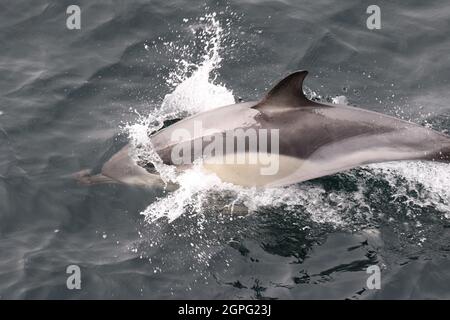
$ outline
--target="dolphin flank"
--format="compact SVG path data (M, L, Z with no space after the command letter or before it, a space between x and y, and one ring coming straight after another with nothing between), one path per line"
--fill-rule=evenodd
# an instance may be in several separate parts
M192 162L175 162L173 158L174 149L192 150L191 159L202 158L202 167L205 171L214 173L223 181L243 186L272 187L284 186L324 176L330 175L366 164L402 160L424 160L450 163L450 137L436 131L386 115L345 105L319 103L307 99L302 90L302 85L308 71L297 71L284 78L269 91L263 99L257 102L246 102L222 107L194 115L173 124L151 135L150 139L155 150L165 164L175 165L179 171L192 167ZM260 148L252 149L248 146L243 149L222 150L225 157L230 156L241 160L233 163L216 161L215 155L207 157L194 151L193 146L199 143L204 147L209 139L234 131L241 128L244 133L250 129L256 132L277 132L279 136L278 147L278 171L274 174L262 174L261 169L265 164L258 162L248 162L249 157L254 153L258 156L267 156L269 150ZM88 183L119 182L142 186L163 185L162 180L155 174L138 165L129 155L130 146L127 145L105 162L98 174L92 175L86 170L76 175L81 182ZM176 132L189 133L189 139L176 138ZM199 132L195 127L196 123L201 123L203 129Z

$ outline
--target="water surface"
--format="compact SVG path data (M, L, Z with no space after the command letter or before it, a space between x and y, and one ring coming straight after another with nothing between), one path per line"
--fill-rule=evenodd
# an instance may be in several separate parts
M309 97L325 101L344 95L349 104L396 116L448 133L450 127L449 86L450 74L449 3L441 0L379 3L382 11L382 29L373 31L366 28L368 1L230 1L76 1L82 11L82 30L66 29L66 8L74 1L18 0L0 3L0 299L73 298L164 298L300 299L449 298L450 172L448 165L416 162L401 162L370 166L281 189L251 190L224 185L214 179L206 179L194 171L183 177L182 188L173 193L118 185L79 186L71 175L77 171L98 166L113 152L129 140L138 141L161 120L191 114L240 100L257 100L277 79L298 68L311 72L305 83ZM67 290L67 265L79 265L82 273L82 290ZM367 266L378 265L382 271L381 290L367 290Z

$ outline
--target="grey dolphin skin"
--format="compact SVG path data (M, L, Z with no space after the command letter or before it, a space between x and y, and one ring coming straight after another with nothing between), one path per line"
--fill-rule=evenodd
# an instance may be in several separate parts
M386 115L345 105L318 103L307 99L303 93L302 86L307 71L298 71L289 75L272 88L261 101L240 103L222 107L188 117L153 134L150 138L154 148L165 164L175 164L180 170L191 167L189 163L174 163L171 156L176 148L193 146L197 140L207 141L211 137L238 129L248 129L272 131L277 128L279 139L279 168L276 174L263 175L260 170L261 164L237 163L220 163L204 159L203 167L207 171L215 173L223 181L245 186L275 187L289 185L332 174L367 164L401 160L426 160L450 163L450 137L427 128ZM94 176L82 175L82 179L92 182L120 182L137 185L146 185L163 184L158 176L149 172L132 160L128 153L131 146L127 145L104 164L99 175ZM189 140L183 140L173 137L181 130L189 133ZM195 130L195 123L201 123L202 131ZM193 152L194 157L201 157Z

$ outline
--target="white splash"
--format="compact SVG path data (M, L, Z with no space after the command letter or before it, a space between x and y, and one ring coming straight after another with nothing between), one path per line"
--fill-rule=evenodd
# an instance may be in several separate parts
M204 35L201 37L204 47L205 53L199 66L185 60L178 60L180 67L176 70L170 73L167 82L172 85L177 85L175 89L172 93L166 95L162 103L161 108L165 113L175 113L179 115L189 115L208 110L218 107L236 103L232 91L214 81L217 79L210 79L213 71L219 68L222 61L220 54L222 40L224 36L224 31L216 17L216 13L212 13L200 18L200 23L190 29L194 33L201 27ZM189 71L192 69L194 70L189 77ZM187 50L184 46L182 50Z
M222 38L225 32L216 18L216 14L212 13L200 18L200 22L190 29L194 34L201 27L203 35L201 39L205 51L200 64L196 65L184 59L178 60L179 65L178 69L170 73L166 80L169 85L176 86L175 90L164 97L162 105L146 117L139 116L139 122L126 126L133 148L133 155L136 161L151 162L166 182L179 182L174 167L164 165L158 155L151 146L149 135L162 127L164 121L188 116L200 112L235 103L232 91L219 84L215 83L215 79L210 79L213 71L220 67L221 59L220 54ZM182 45L178 46L173 43L167 43L167 49L175 51L190 51L189 47Z
M332 102L333 104L348 105L349 103L347 97L343 95L340 95L332 98Z
M178 60L179 68L169 74L166 80L168 84L176 86L173 92L165 96L160 108L155 109L148 117L139 116L140 120L134 124L126 126L131 142L133 155L136 161L151 162L166 182L173 182L179 184L180 188L166 197L160 199L152 204L142 213L150 220L154 220L164 216L168 217L171 222L182 214L187 205L201 210L203 196L202 194L213 187L221 184L220 180L214 176L205 174L199 169L199 165L181 174L177 175L174 167L163 164L157 153L153 150L149 137L150 133L161 128L165 120L174 119L191 115L200 112L235 103L232 91L217 83L211 74L219 67L222 60L220 56L221 44L224 35L224 31L217 19L216 14L212 13L200 18L198 22L190 28L194 34L200 27L203 35L201 39L205 51L200 64L196 65L186 60ZM185 46L178 47L173 42L167 45L172 50L190 50Z
M224 184L214 175L210 175L203 173L199 166L194 166L194 168L186 171L182 174L178 176L173 180L179 184L179 188L165 197L159 199L148 206L142 213L146 218L147 221L154 221L165 216L171 223L173 221L183 214L190 207L191 211L199 213L203 211L203 206L207 198L208 191L214 188L219 189L223 189Z
M421 185L429 192L427 198L415 198L411 200L417 204L422 206L431 205L440 211L444 213L445 217L450 219L450 164L431 162L409 161L403 161L399 162L391 162L371 165L367 166L374 169L384 176L385 179L394 186L396 180L394 175L399 175L406 179L410 187L415 190L417 184ZM395 186L399 194L405 195L404 189Z

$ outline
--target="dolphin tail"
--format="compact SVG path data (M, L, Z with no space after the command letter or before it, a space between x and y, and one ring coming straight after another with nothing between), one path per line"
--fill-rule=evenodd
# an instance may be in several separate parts
M99 184L114 183L118 183L117 181L106 176L102 174L97 174L93 175L91 174L92 170L88 169L86 169L75 173L71 176L81 185L92 185Z

